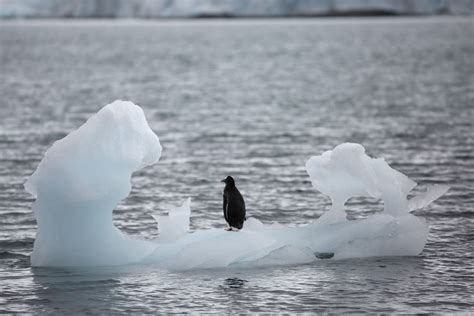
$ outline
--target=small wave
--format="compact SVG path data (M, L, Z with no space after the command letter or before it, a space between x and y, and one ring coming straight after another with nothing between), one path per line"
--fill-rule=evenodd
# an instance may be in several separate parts
M30 238L26 238L22 240L4 240L0 241L0 248L3 249L33 249L34 239Z
M1 252L0 253L0 259L25 259L30 257L27 255L22 254L8 251L3 251Z
M474 211L449 211L437 212L433 212L430 210L422 212L416 213L415 213L427 218L464 218L462 219L469 218L474 218Z

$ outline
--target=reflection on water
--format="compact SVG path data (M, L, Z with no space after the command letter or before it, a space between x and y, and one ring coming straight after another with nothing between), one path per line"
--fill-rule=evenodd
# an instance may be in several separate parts
M114 268L74 269L46 268L32 268L34 289L33 293L39 301L47 301L48 309L43 311L52 310L60 310L66 305L70 313L96 313L102 311L113 311L114 301L109 299L113 294L117 287L121 286L121 279L124 273L114 272Z
M148 266L111 267L70 269L46 268L31 268L33 282L31 286L34 298L30 302L40 303L43 311L59 310L66 305L69 311L80 313L121 310L116 307L124 305L131 311L145 311L180 312L191 308L196 311L206 312L210 308L217 311L232 312L246 311L250 306L254 312L272 311L276 305L283 311L297 308L303 311L323 311L329 309L335 312L365 309L358 307L361 297L368 297L376 302L384 303L388 296L398 296L381 310L388 312L399 310L404 299L409 299L406 303L417 302L416 297L409 297L409 291L419 291L426 279L423 274L426 270L422 258L382 258L330 261L309 265L252 269L240 269L229 271L225 269L192 271L171 273ZM179 307L169 306L179 302ZM372 293L367 293L367 288L371 289ZM249 306L249 298L252 302Z
M423 257L376 258L333 261L329 260L320 261L316 264L252 269L226 269L171 272L157 269L152 266L137 266L70 269L46 268L31 268L29 274L24 272L7 276L10 280L15 279L16 287L14 291L2 292L4 303L18 311L34 310L40 312L68 311L74 313L91 313L128 311L138 313L175 312L179 313L187 311L204 312L211 310L218 312L263 312L280 311L321 312L325 311L340 312L392 312L400 310L412 312L422 309L431 309L432 295L438 296L442 287L445 309L454 311L462 306L457 305L459 284L446 284L436 272L437 267L432 265Z
M228 278L224 280L224 288L236 289L243 288L244 286L248 281L237 278Z

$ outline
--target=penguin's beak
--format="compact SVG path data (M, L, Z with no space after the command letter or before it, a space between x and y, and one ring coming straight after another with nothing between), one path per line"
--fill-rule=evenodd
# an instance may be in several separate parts
M225 179L222 179L221 182L225 183Z

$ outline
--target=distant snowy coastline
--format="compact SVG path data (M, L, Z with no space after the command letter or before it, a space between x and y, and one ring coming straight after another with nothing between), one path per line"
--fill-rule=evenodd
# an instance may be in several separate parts
M474 14L474 1L470 0L0 0L0 18L188 18L211 17L292 17L317 16L346 16L369 15L435 15L439 14L470 15Z

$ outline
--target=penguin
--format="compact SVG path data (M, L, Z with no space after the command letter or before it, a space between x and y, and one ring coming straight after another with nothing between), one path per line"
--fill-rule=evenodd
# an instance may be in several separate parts
M235 181L230 175L220 182L224 182L226 184L223 193L223 207L224 217L229 226L225 230L232 231L236 231L241 230L246 219L246 211L244 199L235 185Z

